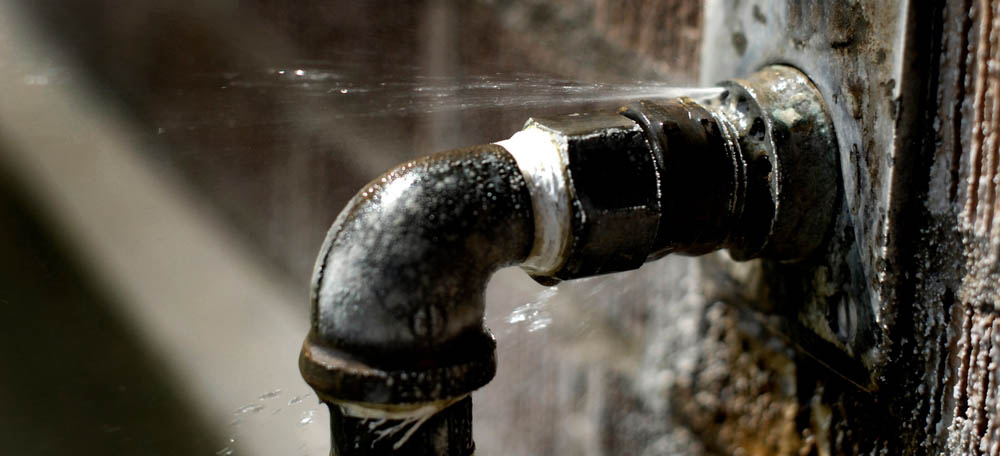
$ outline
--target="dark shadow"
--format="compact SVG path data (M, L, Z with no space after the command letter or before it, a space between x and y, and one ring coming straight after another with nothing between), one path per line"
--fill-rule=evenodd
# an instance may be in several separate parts
M225 444L200 418L197 404L191 403L154 356L143 347L135 331L113 313L113 302L66 246L4 170L0 169L0 346L0 433L3 437L0 453L15 455L213 455Z

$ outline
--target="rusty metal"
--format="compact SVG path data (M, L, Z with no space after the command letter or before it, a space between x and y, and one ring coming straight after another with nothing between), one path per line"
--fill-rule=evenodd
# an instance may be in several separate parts
M758 233L750 233L739 249L730 248L729 252L737 261L759 256L787 261L802 259L819 247L829 232L840 185L837 169L837 148L833 126L821 94L802 73L790 67L777 65L764 68L743 80L728 81L722 84L727 90L726 97L720 97L719 109L723 111L737 131L741 150L748 167L749 192L754 193L753 185L767 185L767 192L761 191L761 197L748 199L746 212L759 217L773 213L769 225L765 221ZM755 224L753 220L743 220L742 225Z
M842 188L833 215L834 221L822 252L817 252L808 264L789 267L775 263L759 263L764 278L755 284L735 280L737 294L753 294L745 288L760 288L747 300L767 310L795 301L796 305L786 313L793 323L813 335L798 341L808 353L841 352L837 359L827 359L839 373L864 371L850 380L870 390L877 389L887 360L888 329L904 296L910 293L903 268L912 245L908 241L914 234L906 226L919 226L912 208L917 196L911 189L912 173L921 168L917 144L907 142L922 135L911 128L921 124L928 66L922 63L926 51L923 40L903 37L932 36L919 28L926 16L907 2L884 4L873 1L847 2L762 2L715 1L707 9L702 81L717 80L731 74L749 73L777 61L793 65L809 76L821 94L837 133L838 165Z
M991 2L930 2L861 0L840 2L711 0L706 5L701 81L712 81L779 62L794 65L810 77L822 94L836 129L843 189L828 241L806 261L791 266L769 261L738 264L719 257L703 263L716 281L711 299L740 303L782 315L790 342L861 387L865 393L831 378L818 382L826 391L814 401L839 411L824 427L800 425L803 433L822 430L830 436L820 454L892 452L911 453L971 452L949 447L955 435L977 434L963 417L983 416L984 404L962 394L965 381L979 391L994 391L965 377L975 370L963 342L977 339L960 309L979 308L967 299L990 300L984 295L963 290L977 257L972 241L978 234L964 225L968 202L964 185L985 183L968 170L976 167L978 114L987 80L985 64L992 48L982 37L997 37L990 29L996 7ZM796 372L797 382L808 383L815 374L806 362ZM973 445L983 445L987 433L982 425Z

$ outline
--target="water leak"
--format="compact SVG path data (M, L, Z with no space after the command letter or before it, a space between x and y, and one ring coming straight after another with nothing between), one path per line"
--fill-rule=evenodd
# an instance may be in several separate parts
M257 413L264 409L264 406L259 404L248 404L237 409L234 413L235 414Z
M306 394L299 395L292 398L288 401L287 405L290 406L301 403L304 399L312 395L310 394L312 393L304 393Z
M263 401L274 398L279 397L282 391L281 389L277 389L272 391L265 393L258 397L258 401Z
M501 73L455 76L423 76L413 69L397 68L375 76L359 71L355 65L305 64L297 66L210 75L204 77L221 77L219 88L225 90L239 89L257 91L276 89L289 92L293 97L335 98L339 117L407 116L448 112L564 106L570 109L580 105L607 102L626 102L639 99L659 99L683 96L702 98L718 93L721 89L677 87L661 82L637 81L626 83L581 82L528 73Z
M309 409L311 410L304 411L301 415L300 420L299 418L298 424L302 426L310 424L313 422L315 414L315 410Z
M396 67L373 73L370 66L344 62L302 62L290 65L190 74L191 79L177 89L191 100L190 111L170 111L157 118L148 133L168 142L186 146L175 148L193 163L212 154L196 153L205 144L212 150L245 166L231 175L236 200L263 187L246 177L257 168L279 170L262 175L281 184L273 187L288 190L288 199L261 192L255 201L301 201L308 192L294 183L309 181L316 169L329 169L329 175L315 173L318 188L330 188L330 180L350 183L349 172L367 176L363 180L407 158L456 146L499 140L512 134L529 116L608 110L639 99L659 99L680 96L709 97L719 89L693 89L646 81L626 82L575 81L534 73L457 74L450 76L427 76L418 68ZM492 325L509 351L534 347L550 337L556 322L576 337L599 325L600 308L584 305L582 310L563 304L584 292L569 285L539 291L496 313L501 320ZM262 392L233 411L229 433L234 441L280 422L300 432L316 428L313 424L326 418L308 393L277 389ZM302 209L302 214L320 214L324 221L300 219L301 225L325 225L329 214L312 206ZM228 443L220 454L237 454L242 449L235 443ZM286 250L313 254L315 245ZM313 158L337 155L342 158L327 163ZM348 184L350 195L358 186ZM282 209L298 204L289 202Z
M231 445L234 445L236 441L234 438L228 438L228 445L222 448L216 452L216 455L221 456L231 456L235 452Z
M215 453L220 456L229 456L240 453L239 442L246 436L282 423L294 424L299 429L299 433L307 431L306 427L314 423L318 419L316 405L320 402L313 403L305 399L312 397L312 392L301 392L293 396L286 401L280 399L284 393L284 389L275 389L260 394L252 401L232 411L233 419L230 424L230 431L224 446ZM303 450L305 446L300 446L299 450Z
M602 303L610 300L619 299L633 291L626 284L620 283L621 275L584 278L566 282L539 290L529 295L520 298L523 303L517 304L502 318L499 333L504 336L529 337L539 340L545 337L543 333L551 329L559 319L557 326L568 336L576 338L584 337L591 332L602 311ZM507 341L512 347L524 341ZM503 281L512 281L513 277L504 275Z
M544 329L552 323L551 306L558 291L558 287L551 287L540 292L530 301L517 307L505 318L505 322L509 324L505 332L508 334L514 331L517 326L525 326L528 332L533 332Z

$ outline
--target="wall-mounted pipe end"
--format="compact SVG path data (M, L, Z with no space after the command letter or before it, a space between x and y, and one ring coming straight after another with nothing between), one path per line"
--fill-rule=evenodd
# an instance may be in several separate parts
M742 222L756 228L745 232L744 247L730 248L731 255L738 260L762 257L785 261L801 260L817 249L828 236L836 208L836 201L840 192L839 154L834 127L820 92L804 74L790 66L772 65L741 80L728 81L721 84L726 90L722 95L710 101L711 107L720 111L735 129L747 168L747 178L751 194L745 211L758 219Z

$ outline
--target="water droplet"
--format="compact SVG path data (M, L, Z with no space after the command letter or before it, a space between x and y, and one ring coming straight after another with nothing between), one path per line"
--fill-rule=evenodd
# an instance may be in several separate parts
M348 89L344 88L339 90L341 94L346 94L348 93Z
M249 404L238 409L233 413L236 414L257 413L266 408L262 405L258 404Z
M311 395L311 393L307 393L302 395L296 396L292 398L288 401L287 405L291 406L302 402L303 400Z
M262 401L270 399L277 397L282 393L282 389L275 389L275 390L268 392L265 393L258 397L258 400Z
M553 298L556 294L558 288L552 287L539 293L538 298L515 308L507 318L506 321L512 325L523 323L527 324L527 328L528 332L534 332L548 327L552 322L552 317L548 309Z
M216 455L223 456L229 456L233 454L233 449L227 446L223 448L216 452Z
M295 69L295 75L298 76L303 76L305 75L305 71L301 69L297 69L296 71Z
M314 419L315 410L308 410L303 413L299 421L299 426L304 426L312 423Z

